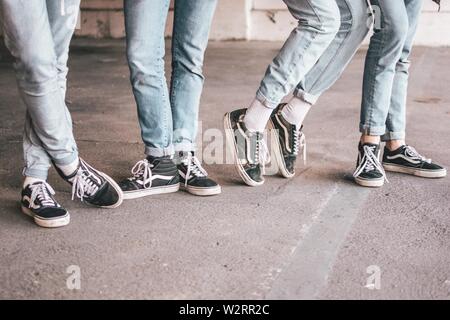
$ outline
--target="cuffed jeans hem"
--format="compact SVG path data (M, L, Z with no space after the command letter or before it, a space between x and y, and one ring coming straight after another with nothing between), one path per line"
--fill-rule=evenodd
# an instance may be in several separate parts
M316 104L319 98L319 95L315 95L308 93L303 90L299 88L296 88L293 93L294 96L298 98L303 100L303 101L312 105Z
M175 152L189 152L194 151L196 150L196 146L195 144L188 141L182 141L184 142L176 143L174 144L174 148Z
M173 156L175 152L173 145L171 145L165 148L159 148L145 146L145 154L148 156L154 157L158 157Z
M59 166L63 166L71 164L76 161L79 157L78 151L74 151L72 154L64 158L60 159L52 159L55 165Z
M23 172L23 176L28 177L44 180L47 180L48 176L48 169L36 169L24 168Z
M386 132L385 134L381 136L381 140L385 142L385 141L398 140L404 140L406 137L406 133L404 132Z
M386 132L386 128L385 126L375 127L369 125L361 124L360 125L360 132L365 135L376 136L381 136L385 134Z
M275 102L275 101L267 99L265 95L260 91L259 89L256 95L256 99L268 108L273 109L274 109L279 105L280 101Z

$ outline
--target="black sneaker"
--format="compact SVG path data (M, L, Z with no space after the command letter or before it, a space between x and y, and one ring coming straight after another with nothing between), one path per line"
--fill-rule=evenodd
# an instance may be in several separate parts
M72 201L76 197L91 205L103 208L115 208L120 206L123 200L123 195L121 189L113 179L104 173L96 170L80 158L79 161L79 167L73 174L66 176L56 165L55 167L60 176L66 181L72 185Z
M22 197L21 204L22 212L34 218L35 223L41 227L50 228L55 228L65 226L70 223L70 216L66 209L60 206L53 196L55 193L51 186L43 181L27 185L22 191Z
M302 150L304 163L306 163L306 139L304 133L302 132L303 126L299 127L291 124L285 120L281 113L282 109L286 104L282 104L277 107L272 114L269 122L269 126L275 133L276 137L274 146L275 148L275 154L279 167L281 175L286 178L292 178L295 174L295 164L300 150Z
M133 199L151 195L178 192L180 183L179 182L178 169L170 156L162 157L150 157L149 157L136 163L131 172L133 176L119 183L120 186L123 191L125 199Z
M265 164L270 161L269 153L263 137L263 133L256 132L252 133L247 130L243 121L247 109L241 109L225 114L224 125L227 138L227 142L234 155L234 159L237 170L239 174L245 183L250 186L259 186L263 184L265 179L263 177Z
M379 160L380 156L380 144L369 144L371 143L362 144L360 143L358 147L359 152L358 157L357 163L357 167L353 175L356 183L362 186L369 187L380 187L384 185L384 181L387 180L384 169Z
M412 146L405 145L391 152L388 148L384 148L383 165L386 171L404 173L426 178L441 178L447 176L447 170L441 166L432 162L432 160L424 157L417 152Z
M178 170L180 177L180 187L186 191L194 195L201 196L207 196L216 195L221 193L221 187L214 181L208 177L208 174L204 168L202 167L200 162L193 152L179 152L178 157L177 163Z

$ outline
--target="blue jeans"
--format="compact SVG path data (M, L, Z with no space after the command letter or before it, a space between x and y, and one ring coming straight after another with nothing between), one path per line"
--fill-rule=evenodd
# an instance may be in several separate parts
M360 131L367 135L382 136L383 141L405 139L406 117L406 106L408 79L410 62L409 58L417 28L423 0L371 0L376 12L379 12L380 19L379 24L375 23L375 32L371 39L366 59L364 75L363 94L361 112Z
M204 55L208 42L209 32L216 6L218 0L175 0L174 23L172 42L172 74L170 92L167 86L164 67L165 45L164 35L170 0L125 0L125 12L127 43L127 54L131 75L131 81L137 106L142 138L146 146L145 154L157 157L171 155L176 151L194 151L198 125L199 104L204 82L202 71Z
M256 97L260 102L269 108L273 108L277 107L281 100L291 92L299 84L318 61L336 36L340 28L341 16L336 0L284 0L293 16L298 20L298 25L292 32L277 55L269 66L257 92Z
M6 45L15 59L14 63L20 95L26 106L26 117L23 146L25 162L24 175L46 180L52 161L58 165L67 165L77 159L78 153L72 130L72 122L70 114L65 103L67 64L70 41L74 32L79 10L80 0L67 0L63 1L45 0L0 0L3 26Z
M311 104L315 104L320 96L334 84L339 78L351 60L370 30L369 28L373 18L370 13L368 4L366 0L336 0L340 11L341 21L339 31L313 68L308 72L298 85L294 91L294 95Z

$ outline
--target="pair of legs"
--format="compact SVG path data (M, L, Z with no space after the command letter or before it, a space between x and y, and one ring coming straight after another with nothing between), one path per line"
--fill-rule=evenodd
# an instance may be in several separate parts
M23 143L25 166L23 173L25 177L23 196L23 211L34 216L37 223L46 227L57 227L69 223L70 217L66 210L59 206L53 196L54 192L46 182L49 168L54 164L62 176L73 185L74 194L86 201L100 206L111 207L120 205L121 193L118 186L114 189L106 175L99 174L92 182L86 175L91 171L86 163L79 159L77 147L73 134L71 117L65 103L67 68L70 41L74 31L78 15L80 0L51 1L41 0L30 1L22 0L0 0L5 43L15 59L14 63L20 95L26 107L26 116ZM100 196L97 191L104 191L109 187L108 200Z
M282 175L288 178L293 176L298 152L304 142L301 130L303 120L310 108L326 90L334 84L353 57L369 30L371 18L366 0L284 0L290 11L298 21L298 25L292 32L278 54L268 68L253 101L248 109L241 109L226 115L225 122L229 141L236 154L236 165L241 176L246 183L253 186L262 184L264 181L262 176L266 150L261 133L268 123L277 133L276 153ZM285 105L280 105L281 101L293 91L293 98Z
M209 178L194 154L198 123L199 108L204 80L202 71L205 51L207 46L210 28L218 0L175 0L174 5L174 18L172 40L172 78L168 89L164 66L165 48L165 28L171 0L125 0L125 12L128 60L131 73L131 81L137 106L142 138L145 144L146 159L137 163L133 171L133 177L120 184L127 198L134 198L152 194L177 191L179 187L179 175L186 189L192 193L200 195L208 195L220 193L220 187ZM180 164L177 170L172 158L176 155Z
M370 41L365 64L361 111L360 132L362 133L357 171L355 173L356 182L362 185L375 187L383 185L385 178L384 168L391 171L398 171L426 177L440 177L445 176L446 170L423 157L405 143L407 91L410 63L409 59L421 12L423 0L401 0L397 1L381 0L371 0L373 6L379 20L374 24L374 33ZM383 159L383 166L379 161L380 141L386 142L386 146Z

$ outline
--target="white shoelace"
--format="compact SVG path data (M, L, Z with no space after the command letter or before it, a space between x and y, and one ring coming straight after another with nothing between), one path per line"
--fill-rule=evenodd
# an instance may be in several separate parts
M300 149L302 149L303 154L302 155L304 163L305 166L307 163L307 158L306 160L307 155L306 146L306 138L304 134L299 130L295 132L294 137L294 142L293 151L296 156L299 154Z
M185 180L185 184L187 187L188 181L193 177L191 176L198 177L207 177L208 175L207 171L203 168L198 158L191 153L188 153L190 154L181 161L187 168Z
M264 139L259 139L259 137L257 137L256 147L255 154L255 163L259 164L261 165L262 173L265 174L265 165L271 161L270 153L266 143Z
M56 194L55 193L55 192L51 186L47 183L45 182L41 182L43 183L29 185L29 186L32 191L30 199L29 208L32 208L34 203L36 199L40 201L40 203L44 206L57 206L57 203L53 200L52 195Z
M406 145L406 153L407 155L412 157L418 160L423 161L429 163L433 162L432 161L432 159L429 159L421 155L414 147Z
M364 152L363 156L360 160L359 164L355 171L353 175L354 177L358 177L362 172L369 172L376 169L381 172L386 182L389 182L386 176L385 170L384 169L382 165L377 156L374 152L375 147L374 146L370 146L364 145L363 148L363 152Z
M76 197L80 198L82 202L85 196L91 196L95 194L98 190L101 183L101 181L94 173L90 172L87 165L85 170L82 163L75 176L72 181L72 201Z
M150 188L152 184L152 170L153 166L147 159L143 159L145 160L138 161L132 169L131 172L133 174L134 178L130 178L130 179L134 179L138 181L142 181L142 184L144 188Z

